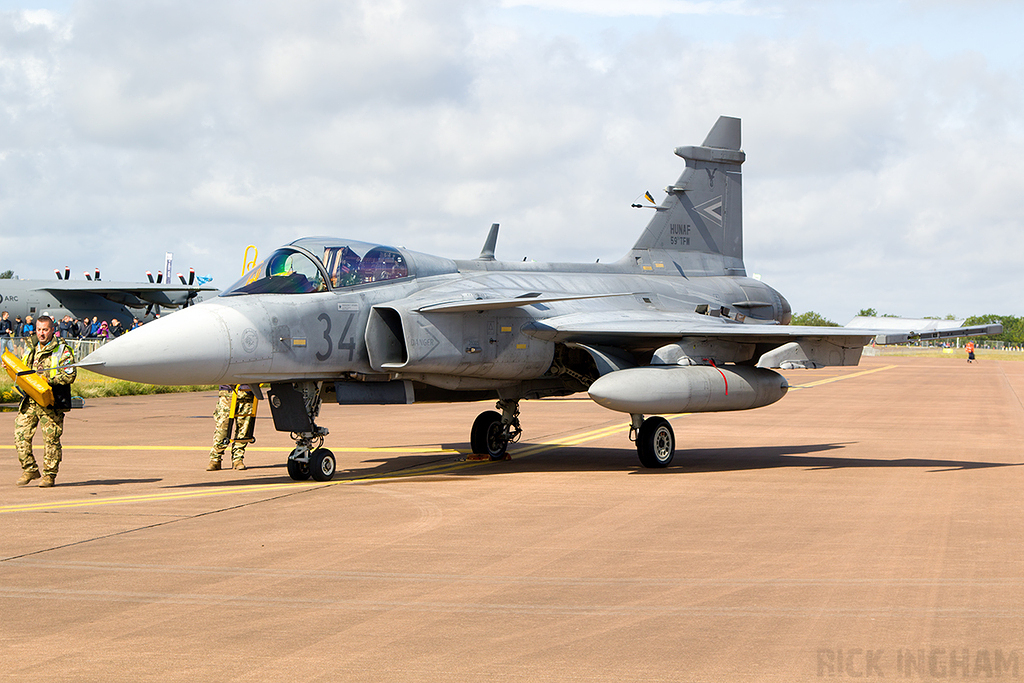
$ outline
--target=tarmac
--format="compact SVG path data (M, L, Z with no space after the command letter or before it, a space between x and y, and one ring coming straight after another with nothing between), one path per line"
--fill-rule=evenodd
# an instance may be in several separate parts
M14 487L20 471L10 437L0 451L0 681L736 681L794 681L850 678L1019 680L1024 673L1024 525L1021 510L1024 470L1024 363L985 361L973 365L963 359L865 358L860 366L785 372L792 390L780 403L753 411L672 416L678 452L666 470L643 470L628 439L628 419L579 397L522 403L523 438L505 462L466 461L471 420L490 404L324 407L319 422L330 429L327 445L338 457L339 472L331 483L292 482L283 466L292 441L276 431L263 404L245 471L206 472L215 393L95 399L66 417L62 468L55 488ZM11 436L15 414L0 412L0 428Z

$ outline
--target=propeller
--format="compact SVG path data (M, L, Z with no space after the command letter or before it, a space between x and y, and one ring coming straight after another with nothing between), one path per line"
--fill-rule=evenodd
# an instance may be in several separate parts
M199 292L194 290L186 292L184 301L179 304L180 299L178 297L170 298L164 293L162 304L154 300L152 296L161 297L160 293L141 297L145 299L149 298L151 302L146 309L145 315L148 316L154 313L159 316L161 312L161 305L166 305L176 308L180 305L182 307L186 307L193 304L193 300L198 296ZM183 286L190 287L195 285L196 277L194 268L190 268L188 278L181 273L177 273L177 277ZM157 271L155 278L151 271L146 271L146 275L150 284L162 284L164 279L164 275L163 271ZM168 275L168 286L171 282L171 278Z
M100 281L100 269L96 267L95 272L95 281Z
M87 280L92 281L92 278L90 274L86 271L82 273L84 274L84 275Z
M70 277L70 269L67 265L65 268L64 275L64 280L68 280Z
M59 269L55 269L55 271L54 271L56 275L58 280L61 280L62 278Z
M187 282L185 278L181 273L177 274L182 284L188 286L192 286L195 282L195 273L194 268L190 268ZM198 291L189 291L183 304L182 305L183 308L193 305L193 301L198 295Z

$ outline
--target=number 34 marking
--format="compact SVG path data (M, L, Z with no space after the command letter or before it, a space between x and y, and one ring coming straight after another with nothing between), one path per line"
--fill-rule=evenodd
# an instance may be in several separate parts
M347 317L337 345L338 350L348 350L348 361L352 361L356 345L353 336L347 336L355 315L354 313L349 313ZM318 320L324 321L325 329L323 333L323 337L326 342L326 349L324 353L319 351L315 354L318 361L325 361L330 358L334 349L333 341L331 337L332 325L332 318L325 313L318 315Z

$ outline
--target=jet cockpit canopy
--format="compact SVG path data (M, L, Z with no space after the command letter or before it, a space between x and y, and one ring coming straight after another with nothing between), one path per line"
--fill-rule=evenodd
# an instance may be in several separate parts
M368 283L377 283L409 277L410 271L406 257L398 248L349 240L331 240L320 238L307 238L279 248L251 269L237 282L226 290L222 296L274 293L287 294L313 293L340 289Z
M406 278L410 275L408 264L404 255L397 248L353 242L344 245L324 246L323 251L324 264L333 288L349 287L361 284Z

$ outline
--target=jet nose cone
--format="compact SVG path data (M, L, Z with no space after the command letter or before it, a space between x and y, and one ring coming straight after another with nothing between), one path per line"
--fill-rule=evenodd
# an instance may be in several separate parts
M165 317L146 324L106 344L87 356L82 363L103 363L89 367L90 371L124 380L161 385L217 384L228 370L230 357L229 334L224 321L214 308L202 305L175 312Z

